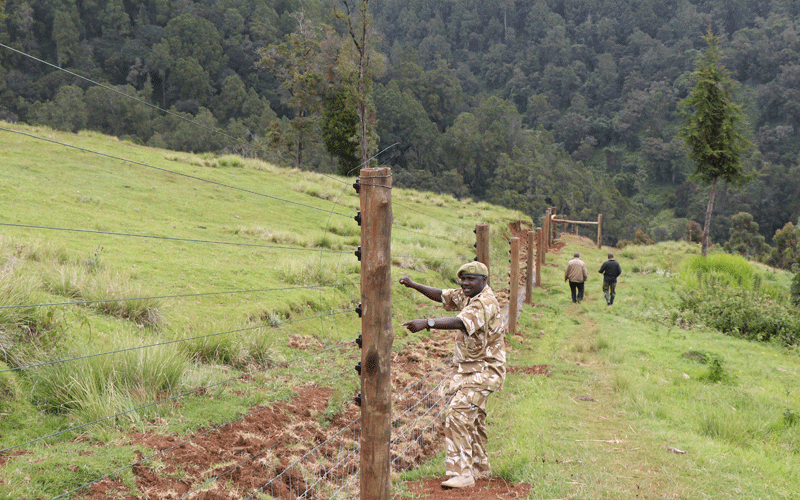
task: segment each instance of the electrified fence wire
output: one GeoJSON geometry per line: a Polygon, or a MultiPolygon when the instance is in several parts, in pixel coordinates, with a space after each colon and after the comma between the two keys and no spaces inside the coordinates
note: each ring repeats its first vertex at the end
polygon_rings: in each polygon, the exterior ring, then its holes
{"type": "Polygon", "coordinates": [[[458,229],[463,229],[463,225],[457,224],[435,216],[426,213],[417,209],[404,205],[397,203],[393,203],[393,206],[398,206],[402,208],[410,210],[425,216],[455,227],[460,228],[458,229]]]}
{"type": "Polygon", "coordinates": [[[442,378],[423,396],[403,411],[397,417],[392,420],[392,427],[397,427],[401,419],[407,416],[411,416],[412,420],[400,430],[396,431],[396,436],[391,441],[391,446],[396,446],[408,434],[412,435],[412,439],[406,440],[410,443],[401,451],[395,451],[395,457],[392,461],[393,465],[403,459],[411,465],[418,454],[409,459],[405,453],[415,445],[424,436],[424,431],[434,425],[444,410],[445,403],[450,397],[443,389],[443,385],[447,379],[447,375],[442,373],[442,378]],[[438,411],[421,429],[416,425],[433,411],[438,407],[438,411]],[[420,414],[415,416],[410,414],[424,405],[425,410],[420,414]],[[431,400],[431,396],[435,396],[438,392],[438,398],[431,400]]]}
{"type": "Polygon", "coordinates": [[[253,243],[231,242],[183,238],[154,235],[147,235],[104,231],[73,228],[66,228],[14,223],[0,222],[0,226],[4,226],[35,229],[84,233],[117,236],[164,240],[197,243],[252,247],[296,251],[310,251],[334,254],[350,253],[352,250],[326,250],[313,248],[280,246],[253,243]]]}
{"type": "MultiPolygon", "coordinates": [[[[127,94],[119,90],[100,83],[81,75],[60,67],[14,48],[4,44],[0,43],[0,47],[7,49],[41,63],[97,86],[131,99],[152,108],[163,112],[204,129],[211,131],[239,143],[257,149],[261,149],[256,146],[226,134],[218,129],[215,129],[189,119],[177,113],[167,110],[161,108],[136,97],[127,94]]],[[[267,152],[265,149],[261,151],[267,152]]]]}
{"type": "MultiPolygon", "coordinates": [[[[255,491],[247,498],[248,500],[252,498],[258,493],[264,491],[266,487],[272,485],[291,469],[292,469],[299,465],[303,460],[312,455],[312,453],[321,448],[323,444],[327,444],[328,440],[324,441],[299,458],[274,478],[255,491]]],[[[300,491],[301,486],[297,488],[297,489],[291,498],[309,498],[304,496],[316,485],[321,481],[318,480],[310,486],[306,484],[305,490],[300,491]]],[[[360,417],[346,426],[336,433],[337,436],[350,428],[360,421],[360,417]]],[[[274,498],[274,489],[271,489],[269,495],[274,498]]],[[[291,482],[289,488],[291,494],[291,482]]],[[[360,451],[360,446],[356,448],[360,451]]],[[[289,474],[289,478],[291,478],[291,474],[289,474]]]]}
{"type": "MultiPolygon", "coordinates": [[[[134,463],[120,468],[90,482],[84,484],[53,498],[52,500],[57,500],[105,479],[140,464],[150,460],[169,451],[182,446],[231,424],[242,420],[259,412],[271,407],[269,406],[264,406],[254,411],[246,414],[238,418],[210,429],[182,442],[148,456],[134,463]]],[[[256,374],[266,370],[260,370],[249,374],[243,375],[234,379],[230,379],[207,387],[210,388],[250,375],[256,374]]],[[[332,376],[300,392],[300,394],[319,386],[323,382],[336,378],[336,376],[332,376]]],[[[185,394],[189,394],[206,389],[202,388],[185,394]]],[[[286,399],[297,397],[297,393],[286,399]]],[[[282,400],[278,400],[271,403],[276,404],[282,400]]],[[[170,398],[164,401],[168,401],[175,398],[170,398]]],[[[1,452],[6,450],[0,450],[1,452]]]]}
{"type": "MultiPolygon", "coordinates": [[[[35,442],[62,434],[70,431],[77,430],[89,425],[124,415],[133,411],[137,411],[151,406],[183,397],[243,378],[244,377],[260,373],[273,368],[275,367],[253,372],[215,384],[209,386],[204,388],[198,389],[137,408],[126,412],[111,416],[70,429],[34,440],[9,448],[0,451],[0,453],[26,445],[35,442]]],[[[88,150],[78,147],[69,145],[23,133],[22,134],[37,138],[65,146],[101,155],[131,163],[137,164],[163,171],[230,188],[235,189],[289,203],[293,203],[299,205],[333,214],[350,217],[349,215],[321,209],[319,208],[294,202],[247,190],[238,188],[188,175],[175,172],[134,161],[88,150]]],[[[173,239],[181,241],[188,241],[206,243],[215,243],[245,246],[255,246],[269,248],[274,248],[296,250],[303,250],[318,251],[322,253],[334,253],[340,255],[347,252],[327,251],[318,249],[277,247],[275,246],[252,244],[220,242],[163,237],[124,234],[118,233],[112,233],[96,231],[68,229],[61,229],[68,231],[88,232],[124,236],[146,237],[164,239],[173,239]]],[[[217,427],[176,445],[137,462],[127,467],[122,468],[112,472],[96,480],[81,486],[56,498],[61,498],[72,493],[104,479],[119,473],[121,471],[134,466],[177,447],[192,441],[211,432],[215,431],[225,426],[241,420],[251,415],[256,412],[252,412],[240,418],[217,427]]],[[[347,454],[335,464],[333,468],[328,470],[311,485],[306,484],[305,486],[297,485],[296,494],[292,498],[310,498],[310,492],[328,477],[330,471],[349,461],[359,451],[358,447],[352,450],[348,450],[347,454]],[[301,492],[302,487],[307,488],[301,492]]],[[[299,468],[302,460],[310,457],[314,457],[314,462],[319,462],[317,455],[324,444],[329,444],[331,440],[327,440],[311,450],[284,470],[275,478],[255,492],[248,498],[253,498],[254,495],[268,486],[273,484],[279,477],[288,476],[290,485],[292,484],[291,473],[286,472],[293,468],[299,468]]],[[[435,406],[443,400],[443,396],[429,407],[427,411],[413,421],[408,428],[403,431],[391,444],[395,445],[401,437],[413,431],[416,424],[423,418],[430,413],[435,406]]],[[[413,410],[424,404],[429,404],[425,401],[441,386],[442,380],[437,385],[411,407],[400,414],[398,419],[408,415],[413,410]]],[[[279,326],[277,325],[262,325],[256,327],[230,331],[167,342],[153,345],[156,346],[208,337],[258,328],[264,328],[268,326],[279,326]]],[[[259,455],[256,455],[224,472],[211,480],[204,483],[200,487],[193,490],[181,497],[181,499],[203,487],[211,481],[215,481],[251,460],[255,459],[259,455]]],[[[357,477],[358,467],[354,466],[350,470],[350,474],[344,475],[349,479],[346,479],[335,493],[337,495],[352,482],[354,477],[357,477]]],[[[296,358],[282,366],[287,366],[300,360],[319,355],[330,350],[345,347],[342,345],[337,345],[322,351],[306,356],[296,358]]],[[[71,359],[75,360],[104,354],[108,354],[143,348],[152,346],[144,346],[137,348],[126,349],[105,353],[101,353],[89,356],[84,356],[71,359]]],[[[304,321],[310,319],[315,319],[333,315],[332,313],[322,315],[279,323],[279,325],[299,321],[304,321]]],[[[435,237],[427,234],[417,232],[400,226],[394,226],[402,231],[406,231],[430,238],[435,237]]],[[[45,229],[60,229],[58,228],[53,228],[0,223],[0,225],[9,225],[23,227],[45,229]]],[[[338,432],[334,437],[338,436],[361,420],[356,420],[338,432]]],[[[437,218],[414,209],[409,209],[421,214],[448,224],[453,224],[437,218]]],[[[17,368],[22,369],[40,366],[48,364],[62,362],[71,360],[62,360],[58,361],[25,367],[17,368]]],[[[443,238],[440,236],[434,236],[438,239],[442,239],[456,243],[460,242],[443,238]]],[[[75,303],[83,303],[100,302],[102,301],[84,301],[75,303]]],[[[0,130],[6,130],[11,132],[22,133],[11,130],[5,129],[0,126],[0,130]]],[[[248,293],[244,291],[239,292],[218,292],[221,293],[248,293]]],[[[137,300],[135,299],[113,299],[116,300],[137,300]]],[[[192,294],[188,296],[204,295],[206,294],[192,294]]],[[[399,458],[395,458],[392,462],[394,464],[399,458]]],[[[407,451],[411,445],[409,445],[403,451],[407,451]]],[[[296,287],[299,288],[315,288],[313,287],[296,287]]],[[[441,408],[439,412],[436,416],[441,415],[441,408]]],[[[352,310],[342,310],[348,312],[352,312],[352,310]]],[[[340,444],[340,452],[343,445],[340,444]]],[[[412,299],[403,297],[410,301],[412,299]]],[[[176,295],[180,297],[186,295],[176,295]]],[[[292,398],[297,396],[296,393],[292,398]]],[[[433,425],[431,422],[428,426],[433,425]]],[[[429,428],[425,427],[423,430],[429,428]]]]}
{"type": "MultiPolygon", "coordinates": [[[[0,47],[7,49],[18,54],[36,61],[100,87],[125,97],[172,116],[203,129],[207,130],[238,143],[243,146],[257,150],[268,155],[275,153],[255,144],[247,142],[229,135],[220,130],[189,119],[179,114],[160,107],[114,88],[100,83],[56,65],[4,44],[0,43],[0,47]]],[[[398,145],[400,142],[395,142],[374,155],[358,166],[359,170],[365,164],[376,158],[384,152],[398,145]]],[[[347,183],[347,181],[319,172],[318,174],[338,182],[347,183]]],[[[355,168],[346,173],[349,175],[355,170],[355,168]]]]}
{"type": "Polygon", "coordinates": [[[146,163],[128,159],[105,153],[84,148],[20,131],[10,129],[0,126],[0,130],[27,136],[33,138],[67,147],[93,154],[137,165],[167,173],[192,179],[230,189],[236,190],[250,194],[263,197],[328,213],[332,213],[338,215],[350,218],[351,215],[337,212],[294,201],[280,198],[239,187],[234,186],[192,175],[174,171],[160,167],[157,167],[146,163]]]}
{"type": "Polygon", "coordinates": [[[5,309],[28,308],[57,306],[80,305],[87,305],[101,303],[154,300],[177,298],[189,298],[218,295],[246,294],[251,293],[266,293],[270,292],[307,289],[314,290],[325,288],[336,288],[359,285],[359,281],[352,283],[344,283],[329,285],[312,285],[265,289],[238,290],[232,291],[210,292],[206,292],[187,294],[180,294],[140,297],[135,297],[111,299],[86,300],[63,302],[11,305],[6,305],[0,306],[0,310],[5,309]]]}
{"type": "Polygon", "coordinates": [[[59,364],[61,363],[86,359],[107,355],[139,350],[190,341],[210,338],[222,335],[237,333],[271,327],[276,327],[281,325],[317,319],[338,314],[353,313],[352,309],[335,309],[319,315],[274,323],[259,325],[198,336],[178,339],[140,346],[99,353],[90,354],[81,356],[50,361],[0,370],[0,374],[5,372],[18,371],[59,364]]]}
{"type": "Polygon", "coordinates": [[[306,356],[295,358],[288,362],[254,371],[243,374],[237,377],[227,379],[223,381],[166,398],[122,412],[66,429],[11,446],[0,450],[0,454],[32,444],[70,432],[82,429],[90,426],[99,423],[158,405],[167,402],[179,399],[192,394],[205,391],[228,383],[237,380],[269,371],[290,366],[297,361],[305,359],[337,349],[347,347],[347,344],[337,344],[316,353],[306,356]]]}
{"type": "Polygon", "coordinates": [[[444,237],[440,235],[432,235],[413,230],[404,227],[399,225],[395,222],[393,222],[392,227],[399,230],[404,231],[422,236],[439,240],[443,240],[458,244],[462,242],[460,242],[449,238],[444,237]]]}

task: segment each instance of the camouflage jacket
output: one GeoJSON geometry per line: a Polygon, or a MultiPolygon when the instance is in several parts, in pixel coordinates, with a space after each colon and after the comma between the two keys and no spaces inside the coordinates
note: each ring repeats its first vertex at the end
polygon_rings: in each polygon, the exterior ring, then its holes
{"type": "Polygon", "coordinates": [[[479,294],[471,298],[467,297],[461,289],[448,289],[442,291],[442,303],[447,311],[460,311],[458,315],[467,330],[457,330],[455,341],[454,360],[456,367],[453,382],[461,386],[497,391],[502,389],[506,373],[505,364],[506,360],[504,330],[498,302],[490,287],[486,286],[479,294]]]}

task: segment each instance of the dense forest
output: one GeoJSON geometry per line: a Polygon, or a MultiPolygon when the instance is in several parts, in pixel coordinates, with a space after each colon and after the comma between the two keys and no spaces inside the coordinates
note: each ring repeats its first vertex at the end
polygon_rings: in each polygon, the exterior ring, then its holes
{"type": "MultiPolygon", "coordinates": [[[[721,40],[722,62],[736,84],[734,97],[745,119],[742,131],[752,143],[742,162],[754,178],[740,189],[722,185],[715,200],[711,239],[714,244],[785,267],[799,261],[800,159],[800,0],[733,0],[371,0],[367,22],[372,50],[369,72],[369,144],[376,163],[392,166],[396,184],[479,199],[523,210],[537,220],[549,205],[573,219],[593,220],[603,213],[605,243],[692,238],[692,221],[703,221],[709,187],[695,179],[679,129],[696,62],[707,46],[703,38],[710,30],[721,40]]],[[[66,130],[92,129],[148,145],[198,152],[230,151],[324,172],[351,171],[358,166],[357,118],[352,93],[355,59],[344,0],[6,0],[0,30],[0,119],[46,125],[66,130]]]]}

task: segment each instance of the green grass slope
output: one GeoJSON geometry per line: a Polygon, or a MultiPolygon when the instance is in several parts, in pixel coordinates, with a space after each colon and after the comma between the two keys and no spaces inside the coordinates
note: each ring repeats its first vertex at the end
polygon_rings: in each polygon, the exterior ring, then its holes
{"type": "MultiPolygon", "coordinates": [[[[332,413],[360,389],[353,367],[359,354],[353,342],[361,327],[355,309],[360,301],[360,265],[354,253],[360,243],[360,229],[355,219],[360,203],[351,178],[318,175],[233,156],[199,156],[146,148],[93,133],[65,134],[47,129],[4,124],[0,137],[0,357],[0,391],[3,395],[0,416],[3,455],[14,456],[0,471],[0,498],[51,497],[131,461],[136,446],[121,445],[119,431],[157,429],[161,432],[182,433],[231,421],[251,407],[290,395],[296,384],[324,379],[337,388],[332,413]],[[82,458],[84,473],[43,474],[42,470],[58,470],[79,449],[92,443],[116,444],[82,458]],[[176,415],[172,404],[149,404],[167,396],[180,398],[181,412],[176,415]],[[207,387],[212,400],[191,394],[196,387],[207,387]],[[331,348],[345,343],[354,346],[343,354],[331,348]],[[248,383],[235,379],[245,373],[248,383]]],[[[508,222],[525,216],[495,206],[394,188],[392,241],[393,279],[408,273],[419,279],[454,284],[453,272],[462,262],[474,259],[474,226],[481,221],[495,225],[497,239],[508,238],[508,222]]],[[[407,293],[398,290],[394,307],[398,318],[407,317],[417,304],[407,293]]],[[[396,348],[407,341],[398,320],[396,348]]],[[[496,268],[507,275],[507,263],[496,268]]]]}
{"type": "MultiPolygon", "coordinates": [[[[94,134],[67,134],[5,123],[5,127],[83,149],[0,130],[0,395],[0,448],[13,447],[0,456],[0,498],[51,498],[131,462],[138,446],[121,437],[125,430],[150,430],[178,435],[232,420],[251,407],[284,397],[300,382],[334,375],[340,406],[359,389],[352,367],[358,353],[324,349],[354,340],[361,324],[353,310],[359,301],[357,198],[350,179],[317,175],[232,156],[199,156],[146,148],[94,134]],[[183,396],[180,408],[142,405],[166,394],[178,395],[209,386],[205,394],[183,396]],[[326,354],[304,362],[283,364],[298,357],[297,345],[310,345],[326,354]]],[[[706,326],[681,307],[683,262],[697,255],[698,247],[675,242],[615,251],[623,269],[615,305],[605,306],[598,270],[607,253],[582,237],[564,236],[559,249],[548,254],[540,287],[520,313],[517,336],[509,336],[509,366],[547,365],[549,377],[510,373],[504,390],[489,400],[490,449],[495,475],[534,485],[530,498],[652,499],[743,498],[800,498],[800,397],[796,382],[800,369],[797,352],[783,345],[735,338],[706,326]],[[577,249],[590,269],[586,300],[572,305],[562,269],[577,249]]],[[[475,224],[492,224],[492,287],[498,291],[508,287],[508,223],[531,218],[492,205],[393,188],[392,278],[408,273],[415,279],[442,287],[454,285],[453,270],[474,256],[475,224]]],[[[402,332],[401,321],[439,311],[399,285],[392,291],[396,349],[415,338],[402,332]]],[[[759,269],[773,294],[788,293],[789,278],[783,273],[759,269]]],[[[441,456],[406,477],[443,475],[441,456]]],[[[133,486],[130,472],[121,472],[122,480],[133,486]]]]}

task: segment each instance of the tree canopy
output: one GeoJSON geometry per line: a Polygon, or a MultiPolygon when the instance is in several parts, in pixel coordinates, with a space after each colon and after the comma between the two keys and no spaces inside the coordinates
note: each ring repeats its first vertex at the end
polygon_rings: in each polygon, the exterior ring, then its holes
{"type": "Polygon", "coordinates": [[[694,62],[706,53],[708,28],[718,35],[719,63],[730,69],[729,101],[741,103],[741,132],[755,147],[740,151],[736,160],[754,179],[738,188],[736,174],[717,188],[708,237],[712,244],[728,242],[733,218],[740,212],[750,214],[768,244],[785,224],[800,217],[800,37],[800,17],[795,3],[778,0],[727,3],[719,0],[566,0],[500,1],[388,0],[369,2],[365,25],[338,22],[331,2],[287,0],[166,1],[162,0],[6,0],[0,25],[0,119],[44,124],[68,130],[87,128],[156,146],[197,151],[234,151],[308,169],[335,173],[339,159],[324,147],[322,122],[327,92],[346,87],[355,96],[360,55],[354,45],[361,26],[368,26],[372,52],[362,54],[383,66],[363,80],[363,109],[370,153],[383,150],[377,161],[392,166],[398,184],[491,201],[527,211],[536,220],[549,205],[570,217],[592,219],[603,212],[605,243],[634,239],[639,229],[656,238],[680,237],[688,221],[703,221],[711,188],[704,170],[692,176],[697,164],[685,150],[680,104],[695,86],[694,62]],[[175,114],[227,133],[206,141],[206,130],[181,121],[175,114]],[[122,92],[105,99],[94,81],[122,92]],[[133,101],[124,105],[124,95],[134,96],[175,116],[133,101]],[[270,48],[279,50],[272,66],[263,61],[270,48]]]}

